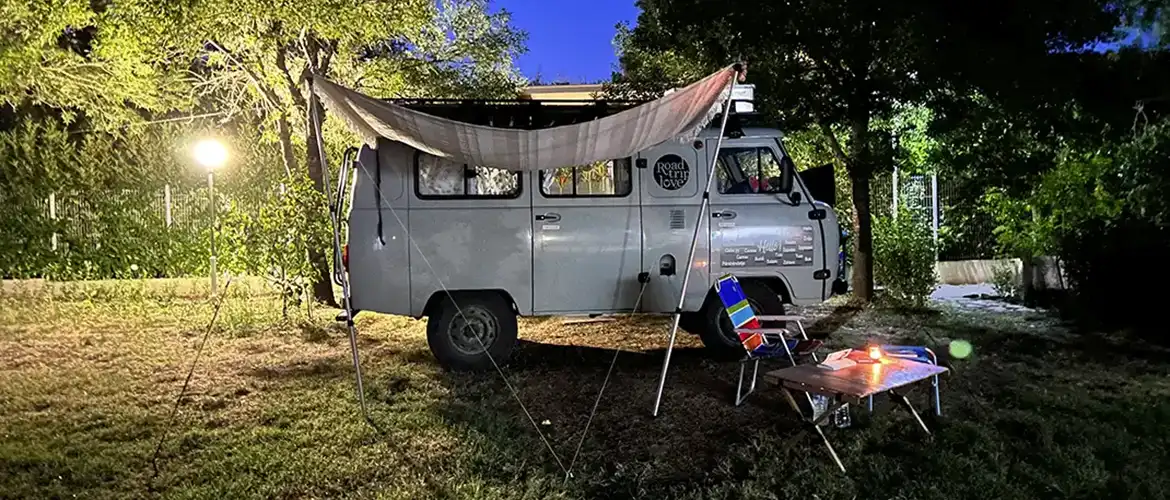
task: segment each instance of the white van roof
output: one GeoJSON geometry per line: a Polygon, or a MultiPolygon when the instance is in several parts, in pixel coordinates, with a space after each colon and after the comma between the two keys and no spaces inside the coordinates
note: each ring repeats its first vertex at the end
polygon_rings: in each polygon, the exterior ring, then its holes
{"type": "MultiPolygon", "coordinates": [[[[776,138],[783,139],[784,135],[782,131],[773,128],[759,127],[744,127],[739,129],[743,132],[742,138],[776,138]]],[[[702,138],[713,138],[718,137],[719,129],[716,123],[716,126],[704,129],[698,136],[702,138]]]]}

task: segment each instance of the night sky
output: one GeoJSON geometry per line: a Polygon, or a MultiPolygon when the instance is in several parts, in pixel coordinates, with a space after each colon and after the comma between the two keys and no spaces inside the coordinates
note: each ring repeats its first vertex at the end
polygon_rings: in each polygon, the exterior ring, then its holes
{"type": "Polygon", "coordinates": [[[612,43],[616,31],[615,25],[622,21],[634,24],[639,11],[631,0],[492,0],[492,10],[504,9],[511,13],[513,26],[528,32],[527,51],[518,61],[522,74],[529,79],[539,78],[543,82],[565,81],[573,83],[595,82],[608,79],[617,61],[612,43]]]}

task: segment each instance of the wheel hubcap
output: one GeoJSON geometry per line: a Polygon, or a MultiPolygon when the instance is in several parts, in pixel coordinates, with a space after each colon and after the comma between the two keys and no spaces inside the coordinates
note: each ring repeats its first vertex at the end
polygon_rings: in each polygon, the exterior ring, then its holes
{"type": "Polygon", "coordinates": [[[488,310],[475,306],[462,308],[462,314],[457,314],[452,318],[448,331],[454,347],[461,353],[471,355],[480,354],[492,345],[498,336],[499,324],[495,317],[488,310]]]}

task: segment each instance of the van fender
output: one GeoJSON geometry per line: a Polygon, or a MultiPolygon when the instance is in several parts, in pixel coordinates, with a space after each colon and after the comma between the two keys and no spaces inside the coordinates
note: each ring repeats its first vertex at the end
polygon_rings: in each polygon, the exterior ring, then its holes
{"type": "MultiPolygon", "coordinates": [[[[783,304],[793,304],[789,282],[786,276],[780,274],[778,275],[736,276],[740,282],[746,282],[751,281],[763,284],[781,297],[783,304]]],[[[719,300],[714,290],[714,285],[713,283],[702,305],[696,312],[701,312],[713,301],[719,300]]]]}
{"type": "Polygon", "coordinates": [[[474,294],[493,294],[502,297],[507,303],[511,305],[513,311],[519,316],[523,316],[527,313],[520,311],[511,293],[504,289],[459,289],[455,290],[437,290],[432,292],[419,315],[415,316],[416,319],[423,317],[428,317],[435,313],[439,303],[443,299],[447,297],[448,293],[452,296],[454,301],[458,304],[461,296],[466,296],[474,294]]]}

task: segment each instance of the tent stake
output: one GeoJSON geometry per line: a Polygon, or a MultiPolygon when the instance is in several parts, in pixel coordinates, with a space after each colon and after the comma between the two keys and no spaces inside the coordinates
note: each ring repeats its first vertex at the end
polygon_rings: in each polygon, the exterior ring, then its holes
{"type": "Polygon", "coordinates": [[[742,73],[742,65],[738,62],[735,66],[736,74],[731,80],[728,90],[728,95],[725,101],[716,147],[710,162],[707,179],[691,242],[678,305],[674,313],[666,352],[658,386],[652,416],[656,417],[659,413],[660,405],[670,361],[684,304],[697,245],[697,240],[701,226],[704,220],[709,207],[709,193],[723,141],[728,118],[731,113],[731,103],[736,81],[742,73]]]}

